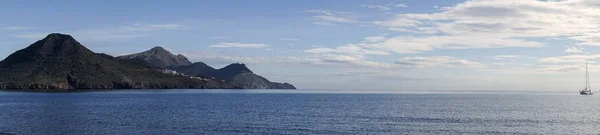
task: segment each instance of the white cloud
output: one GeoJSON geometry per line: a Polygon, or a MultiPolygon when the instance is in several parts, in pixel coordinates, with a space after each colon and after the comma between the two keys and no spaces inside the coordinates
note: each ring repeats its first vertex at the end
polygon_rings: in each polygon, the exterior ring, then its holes
{"type": "Polygon", "coordinates": [[[319,14],[312,17],[313,20],[317,20],[312,24],[322,25],[329,26],[334,24],[332,23],[352,23],[357,21],[353,19],[354,17],[355,16],[351,13],[347,12],[337,12],[326,10],[307,10],[306,12],[319,14]]]}
{"type": "Polygon", "coordinates": [[[505,59],[511,59],[525,57],[522,55],[495,55],[497,56],[493,56],[493,58],[498,60],[505,59]]]}
{"type": "Polygon", "coordinates": [[[550,57],[542,58],[538,61],[545,63],[584,63],[586,62],[591,63],[595,63],[595,60],[600,59],[600,54],[596,54],[592,55],[570,55],[564,56],[550,57]]]}
{"type": "Polygon", "coordinates": [[[324,26],[332,26],[335,24],[328,22],[313,22],[312,24],[324,26]]]}
{"type": "Polygon", "coordinates": [[[478,62],[476,62],[449,56],[432,56],[430,57],[406,57],[398,59],[395,63],[398,65],[405,67],[418,68],[438,67],[447,68],[463,67],[470,68],[483,68],[486,66],[485,65],[478,62]]]}
{"type": "Polygon", "coordinates": [[[158,30],[180,30],[184,29],[184,26],[177,24],[145,24],[137,23],[132,26],[127,26],[123,27],[124,29],[132,31],[141,31],[158,30]]]}
{"type": "Polygon", "coordinates": [[[219,44],[211,45],[208,47],[221,48],[263,48],[269,46],[265,44],[264,44],[244,43],[217,43],[219,44]]]}
{"type": "MultiPolygon", "coordinates": [[[[548,75],[553,74],[565,74],[567,73],[572,74],[572,72],[580,72],[584,70],[585,70],[584,64],[555,64],[551,65],[540,65],[533,68],[519,68],[497,69],[483,69],[481,70],[486,71],[498,73],[502,73],[507,74],[505,73],[516,74],[520,74],[524,75],[531,74],[548,75]]],[[[590,72],[595,72],[600,71],[600,66],[589,64],[588,67],[590,72]]]]}
{"type": "Polygon", "coordinates": [[[314,16],[313,18],[317,20],[325,21],[334,22],[349,22],[353,21],[347,18],[342,17],[330,16],[320,15],[318,16],[314,16]]]}
{"type": "Polygon", "coordinates": [[[335,48],[315,48],[307,50],[304,52],[313,53],[331,53],[342,54],[361,55],[388,55],[389,53],[384,51],[372,50],[365,49],[356,45],[348,44],[350,45],[340,46],[339,46],[335,48]]]}
{"type": "Polygon", "coordinates": [[[382,41],[386,38],[385,37],[379,36],[374,36],[372,37],[367,37],[365,38],[365,42],[377,42],[382,41]]]}
{"type": "Polygon", "coordinates": [[[543,65],[538,69],[542,71],[553,72],[564,72],[579,71],[583,68],[581,64],[573,64],[569,65],[543,65]]]}
{"type": "Polygon", "coordinates": [[[0,30],[26,30],[31,29],[33,28],[18,26],[12,26],[10,27],[0,27],[0,30]]]}
{"type": "Polygon", "coordinates": [[[494,62],[491,64],[495,65],[500,66],[508,65],[510,63],[502,62],[494,62]]]}
{"type": "Polygon", "coordinates": [[[49,34],[51,33],[22,33],[20,34],[10,34],[8,35],[16,38],[31,39],[41,39],[45,37],[49,34]]]}
{"type": "Polygon", "coordinates": [[[299,39],[293,38],[280,38],[280,40],[289,41],[299,41],[299,39]]]}
{"type": "Polygon", "coordinates": [[[400,4],[402,3],[398,4],[395,4],[394,7],[399,7],[403,8],[410,7],[408,5],[404,4],[400,4]]]}
{"type": "Polygon", "coordinates": [[[507,38],[498,37],[494,35],[478,35],[478,37],[485,40],[473,39],[473,36],[464,35],[462,36],[434,36],[424,37],[402,36],[395,37],[384,40],[379,42],[371,43],[361,43],[357,45],[364,47],[368,49],[386,51],[394,52],[399,53],[418,53],[426,51],[430,51],[436,49],[460,49],[483,48],[494,48],[517,47],[542,47],[543,45],[538,42],[529,41],[525,41],[517,39],[507,38]]]}
{"type": "Polygon", "coordinates": [[[78,29],[61,31],[41,32],[42,31],[24,33],[10,34],[10,36],[18,38],[33,39],[42,39],[47,35],[51,33],[57,33],[69,34],[75,37],[79,40],[96,40],[119,39],[128,39],[149,36],[149,31],[160,31],[179,30],[183,30],[187,27],[177,24],[143,24],[137,23],[129,26],[106,28],[82,29],[78,29]]]}
{"type": "MultiPolygon", "coordinates": [[[[559,73],[578,72],[583,73],[582,71],[586,70],[585,69],[586,64],[582,63],[573,63],[571,64],[553,65],[545,65],[541,66],[539,70],[547,72],[555,73],[559,73]]],[[[600,65],[596,65],[595,63],[589,63],[587,64],[589,72],[599,72],[600,70],[600,65]]]]}
{"type": "Polygon", "coordinates": [[[441,32],[435,28],[431,27],[424,27],[406,28],[401,28],[391,27],[393,28],[388,28],[388,30],[399,32],[415,33],[418,34],[435,34],[441,32]]]}
{"type": "Polygon", "coordinates": [[[262,63],[281,64],[298,63],[302,63],[301,60],[294,57],[277,57],[275,56],[271,57],[249,56],[243,56],[238,54],[232,53],[227,53],[229,55],[222,55],[226,53],[223,52],[215,52],[202,51],[198,52],[185,52],[181,54],[184,55],[192,61],[200,61],[208,63],[211,63],[226,64],[238,62],[245,63],[262,63]]]}
{"type": "Polygon", "coordinates": [[[181,53],[193,61],[199,61],[211,63],[226,64],[236,62],[258,64],[268,64],[291,65],[289,64],[305,65],[317,67],[324,67],[333,68],[337,67],[358,68],[390,68],[394,67],[394,64],[390,64],[371,61],[364,59],[364,57],[348,55],[328,54],[319,54],[311,56],[298,57],[284,56],[245,56],[234,54],[229,53],[229,55],[222,55],[222,53],[216,52],[190,52],[186,53],[181,53]]]}
{"type": "Polygon", "coordinates": [[[373,24],[380,26],[392,28],[405,28],[416,27],[422,25],[426,24],[425,23],[417,19],[410,18],[410,16],[408,15],[397,15],[394,19],[390,20],[374,21],[373,24]]]}
{"type": "Polygon", "coordinates": [[[545,45],[541,42],[530,40],[531,38],[546,37],[564,37],[582,42],[577,45],[587,45],[600,46],[600,25],[600,14],[597,14],[598,10],[597,1],[589,0],[557,1],[549,1],[527,0],[520,1],[498,0],[475,0],[464,2],[451,7],[445,7],[437,13],[417,13],[397,14],[393,19],[373,21],[373,24],[390,30],[416,34],[421,36],[405,36],[388,38],[388,40],[400,40],[403,42],[395,42],[396,45],[382,45],[388,47],[380,47],[384,50],[395,50],[395,52],[418,52],[427,51],[435,49],[444,49],[461,48],[465,49],[474,48],[526,47],[540,47],[545,45]],[[426,33],[418,29],[427,29],[426,33]],[[473,41],[478,43],[467,43],[473,41]]]}
{"type": "Polygon", "coordinates": [[[582,48],[572,47],[568,47],[565,51],[565,52],[572,53],[582,53],[584,49],[582,48]]]}
{"type": "MultiPolygon", "coordinates": [[[[60,33],[67,34],[71,35],[79,41],[94,40],[118,39],[127,39],[143,37],[148,35],[144,34],[130,33],[113,33],[109,32],[103,33],[105,32],[84,31],[75,31],[71,32],[57,32],[60,33]]],[[[26,33],[14,34],[10,34],[8,35],[16,38],[20,38],[33,40],[37,40],[42,39],[51,33],[57,33],[55,32],[36,32],[32,33],[26,33]]]]}
{"type": "Polygon", "coordinates": [[[351,66],[371,67],[382,68],[390,68],[394,67],[394,65],[385,63],[370,61],[364,59],[364,57],[358,56],[347,55],[333,54],[322,54],[324,55],[319,55],[315,56],[318,63],[316,64],[330,64],[328,65],[335,64],[343,64],[351,66]]]}
{"type": "Polygon", "coordinates": [[[361,5],[364,7],[368,8],[372,8],[382,11],[387,11],[393,9],[391,8],[386,5],[361,5]]]}
{"type": "Polygon", "coordinates": [[[394,7],[399,8],[404,8],[408,7],[408,5],[400,3],[399,4],[389,3],[385,5],[361,5],[362,7],[376,9],[380,11],[387,11],[393,9],[394,7]]]}

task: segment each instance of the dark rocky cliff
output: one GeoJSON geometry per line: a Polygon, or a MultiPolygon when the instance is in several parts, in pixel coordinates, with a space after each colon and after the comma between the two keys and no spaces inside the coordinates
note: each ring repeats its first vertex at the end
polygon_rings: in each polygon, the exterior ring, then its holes
{"type": "Polygon", "coordinates": [[[24,49],[18,51],[10,55],[4,60],[0,62],[0,89],[152,89],[175,88],[216,88],[220,89],[239,88],[234,84],[206,78],[192,77],[163,73],[161,69],[156,68],[144,61],[118,59],[105,54],[97,54],[88,49],[83,46],[69,35],[54,33],[24,49]]]}

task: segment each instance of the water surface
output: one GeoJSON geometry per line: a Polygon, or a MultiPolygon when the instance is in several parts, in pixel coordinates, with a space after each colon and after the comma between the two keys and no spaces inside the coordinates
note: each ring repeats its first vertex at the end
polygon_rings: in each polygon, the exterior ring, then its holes
{"type": "Polygon", "coordinates": [[[38,93],[0,92],[0,132],[20,134],[197,134],[349,134],[353,133],[364,134],[528,134],[599,134],[600,130],[596,125],[600,122],[600,118],[598,114],[600,97],[594,96],[581,96],[571,93],[504,93],[500,92],[484,93],[471,92],[417,93],[388,93],[368,94],[357,92],[349,94],[333,91],[277,91],[261,90],[257,91],[201,90],[172,90],[168,91],[127,91],[71,93],[38,93]]]}

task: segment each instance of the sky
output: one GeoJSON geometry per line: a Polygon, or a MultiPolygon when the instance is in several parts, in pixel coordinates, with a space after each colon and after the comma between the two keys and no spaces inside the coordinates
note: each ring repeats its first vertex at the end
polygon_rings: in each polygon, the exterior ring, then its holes
{"type": "Polygon", "coordinates": [[[590,0],[371,0],[347,0],[341,1],[327,0],[300,0],[294,1],[272,0],[249,1],[235,0],[171,1],[145,0],[115,0],[93,1],[67,0],[1,0],[0,5],[0,59],[43,38],[48,34],[57,32],[71,35],[88,48],[96,52],[117,56],[145,51],[155,46],[161,46],[176,54],[184,55],[194,62],[202,61],[217,68],[236,62],[244,63],[256,73],[274,81],[291,83],[300,89],[421,90],[495,90],[576,91],[583,88],[585,83],[584,73],[585,62],[589,64],[591,87],[600,86],[600,70],[598,48],[600,44],[600,1],[590,0]]]}

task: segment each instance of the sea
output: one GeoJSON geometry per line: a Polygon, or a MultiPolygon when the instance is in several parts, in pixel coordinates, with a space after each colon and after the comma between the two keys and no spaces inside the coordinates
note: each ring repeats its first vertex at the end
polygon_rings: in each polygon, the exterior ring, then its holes
{"type": "Polygon", "coordinates": [[[137,134],[147,135],[172,134],[310,134],[471,134],[600,134],[600,95],[582,96],[577,93],[555,92],[469,92],[460,91],[416,92],[402,92],[390,91],[386,92],[330,90],[116,90],[114,91],[101,91],[61,93],[9,92],[0,92],[0,134],[13,135],[51,135],[122,134],[126,135],[137,134]]]}

